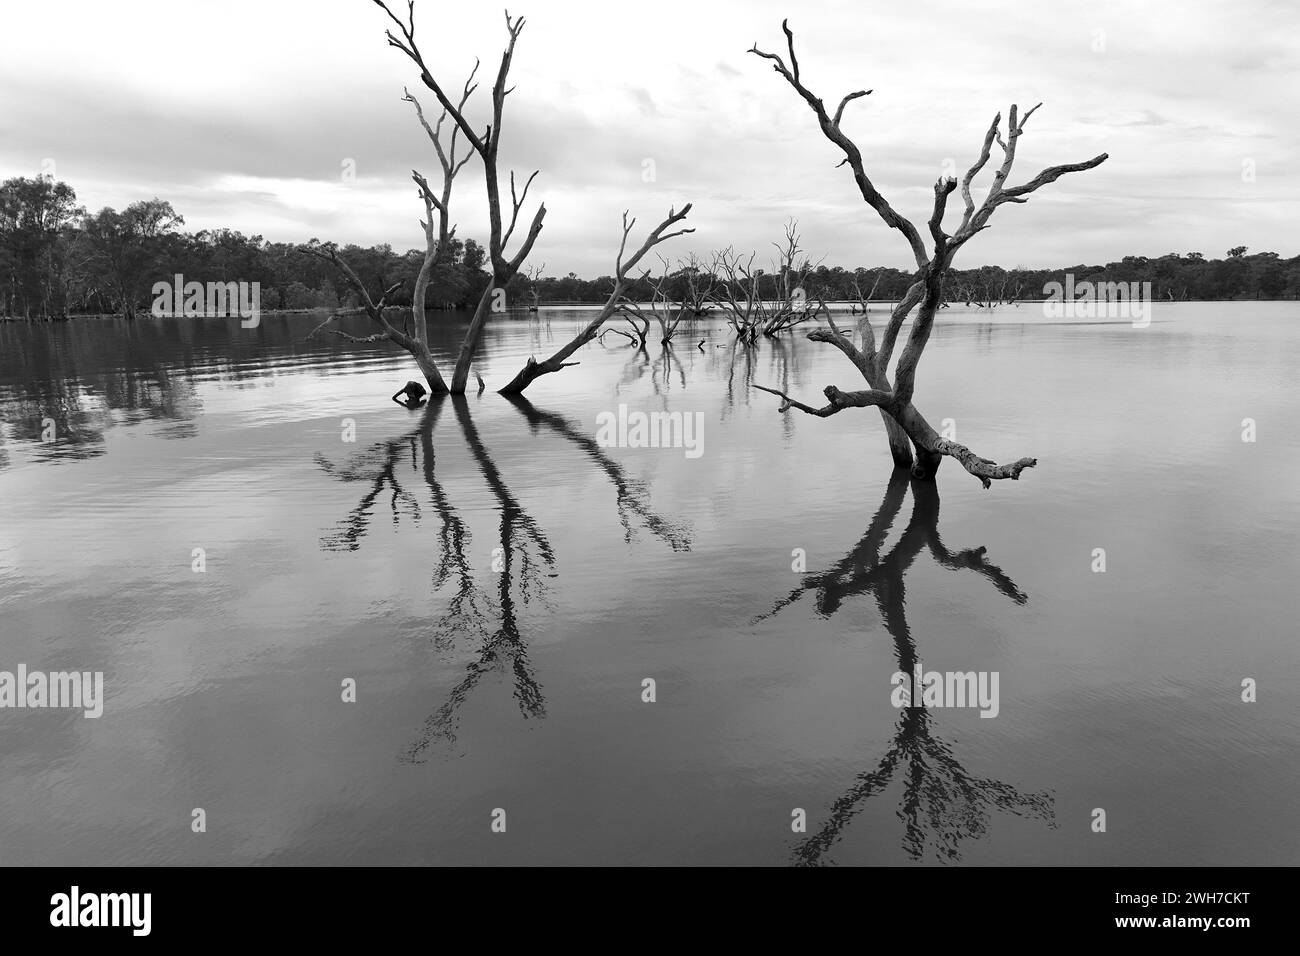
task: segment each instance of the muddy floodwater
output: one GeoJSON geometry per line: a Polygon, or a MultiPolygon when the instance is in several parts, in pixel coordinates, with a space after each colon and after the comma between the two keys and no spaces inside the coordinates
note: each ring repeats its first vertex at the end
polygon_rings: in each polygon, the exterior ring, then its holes
{"type": "MultiPolygon", "coordinates": [[[[949,459],[932,485],[894,477],[877,412],[853,409],[826,420],[780,411],[758,383],[816,402],[824,385],[862,386],[840,352],[797,335],[738,351],[717,317],[698,320],[668,352],[609,336],[579,352],[580,365],[537,380],[521,403],[494,394],[531,353],[543,357],[574,334],[584,313],[555,309],[490,325],[479,367],[489,390],[410,412],[387,398],[417,372],[405,352],[333,339],[302,341],[320,316],[267,317],[253,330],[234,320],[101,320],[0,325],[0,670],[103,672],[103,716],[65,709],[0,708],[0,861],[6,864],[487,863],[808,864],[1293,864],[1300,859],[1300,411],[1300,308],[1294,303],[1159,304],[1147,329],[1125,321],[1046,320],[1040,305],[943,312],[918,373],[916,403],[932,424],[995,461],[1037,456],[1039,466],[988,491],[949,459]],[[891,676],[923,669],[999,675],[996,717],[972,707],[895,708],[891,676]],[[675,412],[702,424],[692,447],[624,447],[597,440],[600,415],[675,412]]],[[[464,317],[431,316],[443,357],[458,343],[464,317]]]]}

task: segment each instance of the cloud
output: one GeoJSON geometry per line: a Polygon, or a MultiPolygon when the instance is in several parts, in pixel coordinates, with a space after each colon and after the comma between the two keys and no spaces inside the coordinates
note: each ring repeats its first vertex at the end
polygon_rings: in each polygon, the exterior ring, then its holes
{"type": "MultiPolygon", "coordinates": [[[[831,105],[851,89],[875,90],[848,106],[843,126],[860,146],[875,184],[902,213],[923,224],[936,177],[971,163],[993,113],[1044,101],[1020,142],[1016,178],[1027,178],[1044,166],[1110,152],[1111,160],[1095,171],[1058,180],[1023,207],[1008,207],[963,254],[963,266],[989,262],[1047,265],[1167,252],[1193,242],[1208,249],[1242,243],[1292,255],[1296,203],[1289,174],[1300,136],[1291,119],[1300,79],[1300,34],[1291,5],[1255,0],[1223,8],[1117,2],[972,5],[954,0],[883,7],[867,16],[855,1],[804,4],[793,21],[804,80],[831,105]]],[[[9,10],[0,44],[0,176],[34,175],[48,158],[91,209],[156,196],[171,200],[193,229],[226,226],[288,242],[320,236],[405,249],[421,243],[411,169],[434,175],[438,164],[401,91],[407,86],[434,116],[436,104],[407,61],[383,41],[384,17],[372,5],[343,0],[297,5],[246,0],[140,1],[127,8],[84,0],[50,0],[9,10]],[[343,182],[344,162],[356,168],[356,182],[343,182]]],[[[537,252],[552,272],[609,273],[625,208],[647,229],[672,206],[693,200],[695,234],[674,242],[674,253],[732,245],[765,253],[787,216],[799,219],[808,251],[831,265],[908,265],[907,245],[868,209],[806,106],[749,47],[783,51],[782,6],[773,0],[711,4],[670,0],[620,23],[616,11],[569,0],[532,11],[516,51],[502,145],[502,163],[522,175],[541,170],[531,194],[550,210],[537,252]]],[[[472,121],[482,128],[504,34],[499,9],[417,2],[426,57],[454,89],[482,56],[472,121]]],[[[460,236],[487,232],[481,174],[471,162],[452,202],[460,236]]]]}

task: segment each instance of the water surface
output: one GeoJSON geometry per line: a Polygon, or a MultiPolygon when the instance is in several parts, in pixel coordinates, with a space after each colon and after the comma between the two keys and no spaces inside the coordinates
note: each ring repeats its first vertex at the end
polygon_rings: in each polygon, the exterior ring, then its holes
{"type": "MultiPolygon", "coordinates": [[[[580,351],[581,365],[537,381],[521,404],[488,391],[409,412],[386,398],[417,371],[396,349],[304,338],[318,317],[268,317],[253,331],[232,320],[97,320],[0,326],[0,668],[103,670],[108,698],[98,721],[67,711],[0,710],[0,862],[14,864],[388,863],[1283,864],[1299,859],[1300,660],[1295,628],[1300,567],[1300,439],[1293,426],[1300,350],[1295,303],[1162,304],[1153,324],[1044,321],[1034,305],[975,314],[946,310],[919,371],[916,402],[936,428],[950,418],[958,440],[999,462],[1036,455],[1039,467],[986,491],[950,460],[930,486],[892,475],[878,414],[854,409],[825,420],[779,411],[760,383],[815,401],[826,384],[858,388],[857,373],[836,350],[797,336],[737,351],[715,317],[698,321],[669,352],[631,349],[616,335],[580,351]],[[1000,712],[894,709],[889,675],[919,658],[927,669],[1000,672],[1000,712]],[[704,413],[704,453],[596,445],[596,415],[619,408],[704,413]],[[1242,679],[1259,681],[1258,703],[1240,701],[1242,679]],[[1093,808],[1107,810],[1107,833],[1090,832],[1093,808]],[[207,833],[190,832],[193,808],[207,811],[207,833]],[[807,811],[807,833],[791,832],[793,809],[807,811]],[[507,832],[490,832],[493,809],[506,810],[507,832]],[[1242,442],[1242,419],[1255,419],[1258,441],[1242,442]],[[343,679],[356,680],[357,702],[341,701],[343,679]],[[1095,548],[1106,549],[1107,572],[1093,573],[1095,548]],[[795,548],[806,552],[806,573],[791,571],[795,548]]],[[[559,310],[490,327],[479,369],[491,387],[571,337],[583,315],[559,310]]],[[[435,316],[437,346],[451,355],[464,319],[435,316]]]]}

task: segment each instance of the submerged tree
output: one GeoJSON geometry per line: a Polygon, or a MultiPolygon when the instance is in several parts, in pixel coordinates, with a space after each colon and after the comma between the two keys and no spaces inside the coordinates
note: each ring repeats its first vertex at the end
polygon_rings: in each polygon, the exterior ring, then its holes
{"type": "Polygon", "coordinates": [[[661,345],[668,346],[681,323],[690,313],[690,305],[685,299],[677,300],[672,297],[668,287],[670,276],[667,261],[660,257],[662,268],[659,278],[650,279],[648,273],[645,279],[649,282],[650,294],[647,303],[639,303],[629,296],[624,295],[621,306],[625,316],[630,320],[634,317],[642,323],[639,345],[644,343],[652,319],[659,324],[661,336],[661,345]]]}
{"type": "MultiPolygon", "coordinates": [[[[530,356],[526,364],[499,393],[507,395],[519,395],[537,378],[579,363],[568,360],[578,349],[596,338],[605,322],[615,315],[624,301],[624,294],[633,281],[629,274],[656,245],[674,237],[695,231],[689,227],[667,232],[670,227],[686,218],[692,207],[688,202],[680,212],[670,209],[668,216],[652,230],[641,247],[625,261],[627,239],[636,221],[635,217],[629,220],[626,210],[623,215],[623,233],[616,261],[614,288],[601,310],[564,346],[547,359],[541,362],[530,356]]],[[[642,330],[639,344],[644,344],[645,334],[642,330]]],[[[648,328],[648,318],[644,326],[648,328]]]]}
{"type": "Polygon", "coordinates": [[[469,378],[469,371],[490,312],[503,300],[505,287],[519,272],[541,230],[547,209],[540,203],[517,249],[507,258],[506,247],[514,232],[537,170],[518,189],[513,171],[509,175],[509,217],[506,221],[498,159],[506,97],[514,90],[507,85],[515,47],[526,20],[505,15],[508,39],[491,92],[492,119],[482,132],[476,132],[465,116],[465,106],[477,86],[473,83],[477,62],[457,101],[452,100],[429,69],[416,41],[415,0],[408,0],[407,20],[398,18],[383,0],[374,0],[398,29],[385,31],[388,43],[402,52],[418,67],[421,82],[434,94],[442,111],[436,125],[429,126],[419,101],[407,91],[404,98],[414,104],[419,120],[433,143],[443,171],[442,191],[436,194],[419,172],[412,172],[425,208],[426,251],[417,280],[412,308],[414,335],[395,327],[385,315],[389,297],[402,285],[398,283],[382,290],[376,298],[332,244],[310,243],[310,250],[333,263],[358,297],[365,312],[381,330],[361,339],[333,329],[328,330],[354,341],[392,340],[414,356],[434,394],[464,394],[469,378]],[[487,258],[491,278],[482,293],[456,359],[450,383],[445,382],[428,347],[423,300],[433,271],[445,254],[454,232],[448,215],[453,180],[469,157],[456,160],[456,142],[461,135],[483,163],[489,218],[487,258]],[[444,150],[442,126],[448,116],[453,121],[448,146],[444,150]],[[434,210],[438,212],[438,227],[434,230],[434,210]]]}
{"type": "MultiPolygon", "coordinates": [[[[359,299],[363,310],[380,328],[379,332],[363,337],[354,336],[332,325],[337,313],[310,333],[307,338],[322,330],[354,342],[393,341],[412,355],[434,394],[447,393],[448,389],[429,347],[425,309],[428,290],[436,269],[449,260],[455,238],[455,228],[450,219],[451,194],[455,178],[471,156],[457,157],[459,127],[453,124],[448,144],[443,144],[443,126],[449,113],[444,109],[434,125],[430,125],[417,98],[404,89],[404,101],[412,103],[418,119],[434,148],[442,170],[442,186],[436,195],[425,177],[417,170],[412,170],[412,179],[425,206],[425,218],[421,223],[427,243],[415,280],[411,311],[411,325],[400,330],[388,321],[387,298],[403,284],[398,282],[384,289],[376,302],[363,279],[340,253],[335,243],[319,243],[315,240],[302,247],[305,251],[332,264],[359,299]]],[[[479,67],[477,62],[463,88],[457,108],[463,109],[476,87],[473,81],[479,67]]]]}
{"type": "Polygon", "coordinates": [[[509,174],[510,210],[508,224],[503,213],[502,189],[498,163],[505,99],[514,88],[507,86],[515,45],[525,23],[524,18],[512,18],[506,11],[505,18],[509,38],[492,89],[492,120],[483,133],[477,133],[467,120],[462,107],[451,100],[431,72],[417,44],[413,0],[408,0],[408,17],[405,23],[394,14],[383,0],[373,0],[393,22],[401,36],[395,36],[391,30],[386,33],[389,44],[403,53],[418,67],[421,81],[434,95],[482,161],[489,212],[489,232],[487,259],[492,278],[482,293],[461,346],[453,372],[450,390],[453,394],[464,394],[469,376],[469,367],[476,351],[490,312],[510,281],[520,270],[541,231],[546,211],[545,204],[539,204],[527,232],[512,255],[507,259],[506,246],[514,232],[529,189],[538,172],[534,171],[518,191],[513,171],[509,174]]]}
{"type": "Polygon", "coordinates": [[[774,273],[769,275],[753,266],[758,253],[751,253],[747,259],[730,247],[714,254],[713,268],[720,278],[712,293],[713,301],[728,314],[727,324],[733,328],[740,342],[748,346],[756,343],[760,335],[772,338],[812,319],[815,313],[805,286],[815,264],[805,256],[800,246],[796,221],[786,223],[784,241],[771,243],[777,249],[778,257],[773,263],[774,273]]]}
{"type": "Polygon", "coordinates": [[[539,312],[540,300],[540,283],[544,275],[545,263],[529,267],[524,271],[528,282],[528,292],[532,301],[529,312],[534,313],[539,312]]]}
{"type": "Polygon", "coordinates": [[[955,177],[940,178],[934,185],[933,211],[927,225],[933,246],[928,250],[917,227],[889,204],[868,177],[860,150],[840,127],[847,103],[870,93],[868,89],[845,94],[832,116],[821,99],[803,84],[789,24],[783,21],[790,63],[778,54],[761,51],[756,44],[748,51],[773,63],[773,67],[813,110],[824,136],[841,150],[862,196],[888,226],[903,233],[917,264],[912,283],[890,314],[878,344],[868,315],[859,322],[860,348],[826,314],[830,328],[813,330],[807,337],[839,347],[860,372],[870,388],[846,392],[830,384],[823,390],[828,403],[820,408],[807,405],[778,390],[756,386],[782,398],[781,411],[793,408],[823,418],[848,408],[877,407],[884,421],[895,466],[910,468],[916,478],[933,478],[944,455],[954,457],[988,489],[994,479],[1015,478],[1038,462],[1029,456],[1003,466],[977,455],[965,446],[941,437],[913,404],[917,367],[930,336],[935,316],[943,300],[943,286],[957,252],[976,234],[987,228],[993,212],[1004,203],[1025,203],[1034,191],[1068,173],[1092,169],[1108,159],[1105,153],[1083,162],[1048,167],[1021,185],[1009,186],[1018,140],[1037,105],[1020,117],[1016,104],[1010,107],[1004,140],[999,112],[986,133],[979,156],[959,183],[965,208],[958,227],[951,235],[942,228],[948,198],[959,186],[955,177]],[[1003,150],[1003,160],[982,203],[976,206],[971,194],[972,181],[989,161],[994,141],[1003,150]],[[917,311],[890,384],[888,369],[901,328],[913,309],[917,311]]]}
{"type": "Polygon", "coordinates": [[[690,253],[680,264],[676,276],[682,284],[680,299],[683,305],[689,309],[692,315],[700,317],[713,309],[712,294],[717,279],[712,271],[705,269],[704,264],[695,253],[690,253]]]}
{"type": "Polygon", "coordinates": [[[698,256],[692,253],[677,261],[674,269],[663,256],[659,256],[661,267],[659,277],[653,278],[650,270],[646,270],[635,284],[636,288],[624,293],[621,303],[624,318],[635,327],[638,320],[641,324],[638,345],[644,345],[652,319],[659,324],[661,345],[668,347],[683,322],[703,315],[714,308],[711,298],[717,280],[713,273],[705,270],[698,256]]]}
{"type": "Polygon", "coordinates": [[[1007,271],[995,266],[984,266],[956,281],[956,300],[962,302],[968,307],[973,306],[978,309],[993,309],[1003,304],[1014,304],[1023,296],[1025,281],[1023,275],[1019,269],[1007,271]]]}
{"type": "MultiPolygon", "coordinates": [[[[435,96],[443,112],[435,125],[430,126],[417,99],[407,91],[405,98],[414,104],[419,119],[434,146],[444,173],[440,196],[417,171],[412,173],[425,206],[426,251],[417,281],[413,303],[414,335],[395,327],[386,316],[389,298],[402,283],[383,288],[376,298],[332,244],[310,243],[309,250],[333,263],[381,331],[365,337],[352,336],[337,329],[327,330],[356,342],[392,340],[415,356],[433,394],[464,394],[470,369],[490,313],[504,311],[506,289],[520,274],[542,228],[546,207],[540,203],[517,249],[507,256],[506,247],[520,222],[520,214],[537,171],[528,176],[519,190],[513,171],[509,175],[508,222],[498,161],[505,99],[515,88],[507,86],[515,46],[526,20],[505,14],[508,39],[491,93],[492,117],[484,132],[476,132],[465,116],[465,106],[474,90],[475,65],[458,101],[453,102],[433,75],[416,41],[414,0],[409,0],[406,21],[395,15],[384,0],[374,0],[396,27],[386,32],[388,43],[406,55],[418,69],[421,81],[435,96]],[[449,209],[452,182],[468,157],[457,161],[455,150],[458,136],[462,136],[482,161],[489,214],[489,234],[485,257],[490,279],[484,287],[457,356],[450,383],[445,382],[428,347],[423,300],[432,273],[453,238],[449,209]],[[448,116],[452,119],[450,145],[444,151],[442,127],[448,116]],[[438,229],[434,229],[433,212],[438,211],[438,229]]],[[[566,361],[577,349],[597,336],[602,325],[614,314],[620,300],[633,280],[627,275],[651,247],[691,229],[667,233],[663,231],[686,216],[691,208],[689,203],[679,212],[670,210],[668,217],[651,233],[644,246],[625,263],[623,257],[632,224],[624,213],[624,231],[616,268],[615,287],[603,309],[566,346],[542,363],[530,357],[526,366],[500,391],[505,394],[520,394],[537,377],[577,363],[566,361]]],[[[533,289],[533,312],[537,307],[537,272],[526,275],[533,289]]]]}

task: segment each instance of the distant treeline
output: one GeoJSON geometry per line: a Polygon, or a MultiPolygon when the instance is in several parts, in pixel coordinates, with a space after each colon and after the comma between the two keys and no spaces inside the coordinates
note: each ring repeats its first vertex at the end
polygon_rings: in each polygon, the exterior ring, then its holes
{"type": "MultiPolygon", "coordinates": [[[[90,214],[78,205],[73,187],[48,177],[10,179],[0,186],[0,315],[35,318],[92,313],[119,313],[129,317],[150,308],[152,284],[182,274],[187,281],[260,283],[262,310],[334,309],[356,307],[355,294],[342,288],[331,265],[294,244],[271,242],[228,229],[183,232],[184,219],[166,201],[155,199],[90,214]]],[[[1224,258],[1205,258],[1201,252],[1172,253],[1156,258],[1131,256],[1103,265],[1078,265],[1057,269],[1008,269],[992,266],[952,271],[947,293],[951,300],[983,305],[1044,297],[1044,286],[1072,274],[1075,282],[1150,282],[1154,298],[1164,300],[1293,299],[1300,297],[1300,255],[1287,260],[1272,252],[1251,253],[1243,246],[1228,250],[1224,258]]],[[[428,308],[472,308],[489,282],[484,248],[473,239],[456,240],[433,274],[426,302],[428,308]]],[[[804,281],[806,296],[831,301],[855,300],[859,292],[875,301],[897,301],[912,281],[912,274],[901,270],[818,266],[809,270],[804,281]]],[[[344,246],[339,253],[375,292],[402,283],[389,303],[409,306],[423,250],[398,251],[385,244],[370,247],[344,246]]],[[[522,307],[535,302],[595,303],[604,301],[614,286],[612,276],[583,279],[571,273],[563,277],[518,275],[505,289],[508,303],[522,307]]],[[[688,274],[694,271],[697,289],[710,266],[706,258],[694,266],[672,266],[664,289],[674,300],[687,298],[688,274]]],[[[648,300],[654,291],[649,280],[639,280],[629,289],[628,298],[648,300]]],[[[760,287],[777,295],[777,275],[767,274],[760,287]]]]}

